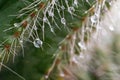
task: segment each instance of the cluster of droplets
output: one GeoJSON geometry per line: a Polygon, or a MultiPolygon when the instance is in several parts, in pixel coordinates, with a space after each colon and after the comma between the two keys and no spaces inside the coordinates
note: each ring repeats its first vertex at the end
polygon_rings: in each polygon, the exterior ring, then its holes
{"type": "MultiPolygon", "coordinates": [[[[3,49],[4,53],[8,54],[11,53],[15,56],[17,53],[17,48],[20,47],[23,49],[24,46],[23,45],[24,41],[32,42],[35,47],[38,48],[42,47],[43,43],[43,42],[39,37],[38,31],[39,27],[41,27],[43,34],[43,38],[44,40],[45,26],[46,23],[49,27],[51,32],[54,33],[54,28],[52,24],[53,22],[59,29],[60,27],[56,21],[56,17],[59,17],[60,19],[61,25],[62,23],[65,27],[67,24],[67,20],[65,17],[65,12],[69,13],[71,16],[71,17],[75,16],[79,16],[75,14],[76,10],[75,8],[78,8],[80,3],[79,4],[79,0],[71,0],[73,1],[72,5],[69,4],[69,0],[65,0],[64,2],[61,0],[61,2],[57,0],[51,0],[45,1],[39,0],[35,0],[34,2],[30,4],[26,7],[21,10],[20,9],[20,14],[18,15],[18,19],[19,18],[28,14],[26,18],[20,22],[18,23],[14,23],[12,28],[7,29],[4,31],[6,31],[14,28],[18,30],[6,41],[13,41],[9,43],[11,44],[9,45],[5,45],[3,49]],[[57,12],[57,16],[55,15],[55,11],[57,12]],[[14,35],[14,39],[13,37],[14,35]],[[41,16],[42,15],[44,16],[41,16]]],[[[76,60],[76,54],[77,54],[81,55],[77,57],[82,58],[84,57],[84,52],[87,48],[85,38],[87,33],[87,39],[89,36],[93,31],[90,30],[94,27],[98,30],[98,26],[97,25],[99,24],[101,13],[102,15],[101,10],[104,9],[105,0],[98,0],[87,12],[86,10],[87,18],[86,15],[84,19],[82,22],[82,26],[81,30],[80,27],[75,29],[73,29],[72,33],[68,34],[68,35],[62,43],[61,41],[60,51],[64,52],[62,53],[68,53],[66,54],[70,55],[70,64],[76,63],[77,64],[79,60],[76,60]]],[[[64,76],[63,72],[60,76],[64,76]]],[[[5,57],[3,57],[2,61],[3,63],[4,58],[5,57]]],[[[111,30],[114,30],[112,29],[114,28],[110,27],[111,30]]],[[[87,0],[85,1],[89,3],[89,1],[87,0]]],[[[2,55],[2,56],[4,55],[2,53],[0,56],[2,55]]],[[[47,76],[46,76],[47,78],[49,77],[47,76]]]]}
{"type": "MultiPolygon", "coordinates": [[[[108,6],[107,8],[106,3],[111,3],[106,0],[100,0],[96,1],[93,5],[89,10],[84,13],[88,15],[86,16],[84,16],[81,22],[82,22],[82,26],[77,28],[73,28],[73,31],[70,32],[70,34],[68,34],[64,40],[59,44],[61,44],[59,49],[58,53],[60,53],[60,54],[59,58],[57,54],[57,58],[58,57],[57,59],[60,59],[59,62],[59,64],[55,64],[60,68],[59,72],[60,70],[60,76],[65,76],[69,74],[69,70],[67,74],[67,71],[63,69],[63,65],[64,65],[64,67],[67,65],[61,63],[63,62],[63,63],[67,61],[68,61],[68,65],[80,65],[78,66],[82,65],[82,69],[84,66],[85,70],[87,68],[83,65],[83,64],[84,64],[86,64],[84,62],[82,63],[81,60],[81,59],[85,59],[85,58],[89,60],[89,56],[85,53],[90,47],[89,41],[91,40],[92,36],[92,34],[96,34],[100,33],[98,32],[100,28],[99,24],[100,24],[101,19],[104,13],[102,13],[106,10],[108,10],[108,6]],[[60,57],[66,57],[64,56],[69,55],[69,59],[64,60],[60,57]],[[63,56],[60,55],[62,54],[63,56]],[[76,55],[77,53],[77,57],[76,55]],[[81,64],[79,63],[81,62],[81,64]],[[61,66],[62,64],[62,67],[61,66]]],[[[68,1],[66,0],[65,2],[67,6],[67,7],[67,11],[72,15],[76,15],[74,14],[75,8],[73,7],[76,6],[77,7],[78,5],[77,0],[74,0],[74,6],[73,6],[68,6],[68,1]]],[[[61,23],[65,25],[66,23],[66,19],[63,17],[61,17],[61,23]]],[[[61,5],[61,9],[65,10],[66,8],[66,7],[62,6],[61,5]]],[[[109,28],[112,30],[114,30],[114,28],[112,27],[109,28]]],[[[87,0],[85,1],[89,3],[89,1],[87,0]]]]}
{"type": "MultiPolygon", "coordinates": [[[[92,13],[90,19],[91,23],[92,24],[90,25],[95,27],[98,32],[100,30],[98,29],[102,29],[99,27],[99,22],[100,22],[102,18],[101,15],[102,15],[106,12],[109,11],[109,6],[111,6],[111,4],[115,1],[109,0],[100,0],[95,3],[97,4],[94,4],[91,10],[92,13]],[[108,6],[106,6],[106,3],[110,5],[108,6]]],[[[114,30],[112,29],[114,28],[110,27],[111,30],[114,30]]]]}
{"type": "MultiPolygon", "coordinates": [[[[1,58],[1,62],[3,63],[6,56],[7,56],[7,59],[9,59],[9,56],[12,54],[15,58],[15,54],[16,56],[20,48],[21,49],[22,49],[23,52],[22,52],[24,56],[24,42],[30,42],[37,48],[38,48],[42,47],[43,43],[43,42],[39,37],[38,31],[39,27],[41,27],[43,34],[43,39],[44,41],[44,36],[45,36],[44,34],[46,25],[45,27],[45,23],[46,24],[49,26],[50,30],[50,31],[54,33],[54,29],[52,24],[54,23],[59,29],[61,27],[59,26],[58,25],[58,24],[55,19],[56,18],[55,11],[56,9],[57,15],[58,16],[59,16],[61,20],[61,24],[65,25],[66,26],[67,21],[66,21],[64,12],[66,11],[72,15],[74,14],[75,10],[74,6],[75,7],[78,7],[78,1],[76,0],[72,0],[74,1],[73,5],[69,5],[68,2],[70,1],[66,0],[65,3],[65,5],[64,4],[63,6],[64,2],[61,2],[57,0],[49,0],[47,1],[37,0],[33,2],[26,3],[24,4],[28,4],[28,6],[20,10],[18,16],[17,14],[17,18],[20,18],[25,16],[25,17],[21,22],[17,22],[12,25],[14,27],[11,27],[3,31],[7,31],[13,29],[15,29],[16,30],[13,35],[12,35],[5,40],[1,45],[1,51],[2,53],[0,54],[1,58]],[[66,4],[67,7],[65,7],[66,4]],[[62,10],[62,14],[61,12],[62,10]],[[42,15],[44,16],[41,16],[42,15]]],[[[14,59],[13,60],[14,62],[14,59]]]]}
{"type": "Polygon", "coordinates": [[[25,36],[26,38],[26,35],[23,35],[27,33],[29,35],[28,38],[31,37],[32,37],[33,41],[33,45],[36,40],[36,39],[40,38],[37,36],[39,36],[37,32],[38,26],[40,26],[42,30],[43,34],[43,38],[44,40],[45,26],[46,28],[45,24],[47,24],[49,27],[51,32],[54,33],[55,33],[54,30],[54,28],[52,24],[54,23],[56,27],[57,26],[59,28],[61,27],[57,25],[59,24],[56,22],[56,18],[55,11],[57,12],[57,17],[59,16],[61,20],[61,24],[65,25],[66,26],[67,21],[65,17],[65,13],[64,15],[65,11],[66,11],[73,16],[75,11],[75,8],[79,6],[79,4],[78,0],[71,0],[73,1],[72,5],[70,5],[68,0],[64,1],[52,0],[48,1],[50,0],[46,1],[39,0],[35,1],[30,4],[26,7],[21,10],[20,11],[20,15],[19,13],[18,17],[21,17],[27,14],[29,14],[26,19],[21,22],[22,23],[14,23],[14,25],[17,29],[18,28],[24,23],[23,21],[27,21],[26,27],[25,28],[22,32],[20,37],[22,41],[25,36]],[[42,17],[40,16],[43,15],[42,17]]]}
{"type": "Polygon", "coordinates": [[[22,43],[25,41],[33,42],[33,43],[36,48],[40,48],[42,46],[42,42],[39,37],[37,30],[37,28],[38,30],[37,25],[33,24],[34,25],[30,24],[33,22],[31,20],[29,21],[30,20],[19,23],[14,23],[14,27],[17,28],[20,33],[19,37],[18,35],[19,39],[19,42],[22,43]],[[29,40],[30,36],[33,40],[34,41],[29,40]],[[27,32],[27,36],[26,34],[27,32]],[[30,22],[30,23],[29,24],[29,22],[30,22]],[[32,26],[31,27],[31,25],[32,25],[32,26]],[[22,28],[23,27],[25,28],[22,28]]]}
{"type": "MultiPolygon", "coordinates": [[[[37,26],[36,23],[38,22],[37,17],[38,19],[38,14],[40,14],[36,12],[39,10],[34,9],[36,10],[34,10],[31,12],[30,13],[27,17],[20,22],[15,23],[11,26],[14,26],[4,30],[4,32],[8,31],[12,29],[15,29],[15,33],[14,31],[13,34],[9,36],[8,36],[6,40],[2,42],[0,46],[1,46],[1,50],[0,51],[1,51],[0,58],[1,63],[2,63],[9,60],[10,55],[13,55],[13,62],[14,60],[14,59],[17,54],[20,48],[21,50],[22,48],[23,57],[24,55],[24,42],[29,41],[27,42],[32,42],[35,47],[38,48],[42,47],[43,42],[42,41],[39,37],[37,30],[37,26]],[[30,39],[31,37],[31,41],[30,39]]],[[[20,17],[24,15],[24,13],[19,15],[17,16],[20,17]]]]}
{"type": "MultiPolygon", "coordinates": [[[[32,3],[28,6],[25,9],[24,7],[21,11],[20,9],[20,15],[19,13],[18,18],[19,18],[29,13],[29,14],[25,19],[18,23],[14,23],[12,26],[14,27],[11,27],[3,31],[7,31],[14,28],[16,29],[16,33],[15,31],[14,34],[9,37],[2,43],[1,43],[0,47],[1,45],[1,55],[0,53],[1,63],[3,63],[6,56],[8,60],[11,53],[13,56],[17,55],[17,49],[21,47],[23,49],[25,48],[23,48],[24,46],[23,45],[24,41],[28,41],[33,43],[33,44],[36,48],[40,48],[41,47],[43,43],[39,37],[37,30],[37,26],[42,24],[39,24],[39,20],[37,20],[41,18],[39,16],[40,12],[44,11],[42,12],[44,12],[43,23],[48,23],[49,25],[51,24],[47,22],[49,22],[46,16],[46,13],[47,8],[48,8],[50,7],[45,8],[46,10],[43,11],[45,3],[42,2],[37,0],[38,1],[36,1],[32,3]],[[31,37],[33,40],[28,39],[31,37]],[[25,12],[23,13],[21,13],[21,12],[25,12]]],[[[54,16],[52,12],[51,11],[50,16],[52,13],[52,16],[54,16]]],[[[52,2],[53,4],[53,1],[52,2]]],[[[54,3],[55,5],[55,2],[54,3]]]]}

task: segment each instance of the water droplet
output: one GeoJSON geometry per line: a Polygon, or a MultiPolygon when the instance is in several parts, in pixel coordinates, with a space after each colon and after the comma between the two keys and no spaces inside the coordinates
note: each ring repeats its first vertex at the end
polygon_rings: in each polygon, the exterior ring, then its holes
{"type": "Polygon", "coordinates": [[[18,26],[19,28],[21,24],[19,23],[14,23],[14,27],[18,28],[18,26]]]}
{"type": "Polygon", "coordinates": [[[37,26],[34,26],[34,30],[37,30],[38,29],[37,26]]]}
{"type": "Polygon", "coordinates": [[[34,6],[37,7],[36,3],[34,6]]]}
{"type": "Polygon", "coordinates": [[[74,7],[68,7],[68,11],[69,13],[73,13],[75,11],[74,7]]]}
{"type": "Polygon", "coordinates": [[[61,18],[61,23],[65,25],[66,23],[66,22],[65,18],[61,18]]]}
{"type": "Polygon", "coordinates": [[[110,31],[114,31],[114,27],[113,26],[109,26],[110,31]]]}
{"type": "Polygon", "coordinates": [[[78,42],[79,47],[84,50],[86,50],[86,47],[84,43],[82,42],[78,42]]]}
{"type": "Polygon", "coordinates": [[[62,5],[61,8],[63,10],[66,8],[62,5]]]}
{"type": "Polygon", "coordinates": [[[62,71],[60,74],[61,77],[65,77],[65,75],[62,71]]]}
{"type": "Polygon", "coordinates": [[[96,13],[95,15],[91,16],[91,21],[93,24],[97,22],[98,16],[96,13]]]}
{"type": "Polygon", "coordinates": [[[96,19],[97,20],[95,16],[91,16],[91,21],[92,23],[96,23],[96,19]]]}
{"type": "Polygon", "coordinates": [[[112,0],[107,0],[107,2],[108,2],[110,6],[114,3],[113,2],[112,0]]]}
{"type": "Polygon", "coordinates": [[[38,38],[36,38],[33,43],[36,48],[40,48],[42,46],[43,42],[38,38]]]}
{"type": "Polygon", "coordinates": [[[54,15],[55,14],[51,11],[48,12],[49,16],[53,17],[54,15]]]}
{"type": "Polygon", "coordinates": [[[54,29],[53,28],[49,29],[52,31],[50,32],[54,32],[54,29]]]}
{"type": "Polygon", "coordinates": [[[74,1],[73,5],[77,7],[78,6],[78,2],[79,1],[75,0],[74,1]]]}
{"type": "Polygon", "coordinates": [[[20,43],[23,43],[23,40],[19,40],[20,43]]]}
{"type": "Polygon", "coordinates": [[[47,80],[49,76],[47,75],[45,75],[45,77],[47,80]]]}
{"type": "Polygon", "coordinates": [[[35,11],[37,12],[38,10],[36,7],[35,11]]]}
{"type": "Polygon", "coordinates": [[[47,22],[47,18],[45,17],[43,17],[43,22],[47,22]]]}

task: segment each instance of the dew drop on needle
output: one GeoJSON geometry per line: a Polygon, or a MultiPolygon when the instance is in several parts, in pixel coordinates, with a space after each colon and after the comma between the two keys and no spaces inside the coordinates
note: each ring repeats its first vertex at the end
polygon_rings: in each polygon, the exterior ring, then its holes
{"type": "Polygon", "coordinates": [[[76,0],[74,0],[74,5],[77,6],[78,5],[78,1],[76,0]]]}
{"type": "Polygon", "coordinates": [[[43,17],[43,22],[47,22],[47,18],[45,17],[43,17]]]}
{"type": "Polygon", "coordinates": [[[66,23],[66,22],[65,18],[61,18],[61,23],[65,25],[66,23]]]}
{"type": "Polygon", "coordinates": [[[78,42],[78,45],[81,49],[86,50],[86,47],[84,43],[82,42],[78,42]]]}
{"type": "Polygon", "coordinates": [[[33,43],[36,48],[40,48],[42,46],[43,42],[38,38],[36,38],[33,43]]]}
{"type": "Polygon", "coordinates": [[[74,7],[68,7],[68,11],[71,15],[75,10],[74,7]]]}
{"type": "Polygon", "coordinates": [[[54,15],[55,14],[51,11],[48,12],[50,13],[48,13],[50,17],[53,17],[54,15]]]}
{"type": "Polygon", "coordinates": [[[18,26],[19,28],[21,24],[19,23],[14,23],[14,27],[18,28],[18,26]]]}
{"type": "Polygon", "coordinates": [[[62,4],[61,9],[64,10],[65,10],[65,8],[62,4]]]}
{"type": "Polygon", "coordinates": [[[96,23],[97,21],[97,17],[98,16],[95,15],[91,16],[91,21],[92,23],[96,23]]]}
{"type": "Polygon", "coordinates": [[[112,31],[114,31],[114,27],[113,26],[109,26],[109,30],[112,31]]]}

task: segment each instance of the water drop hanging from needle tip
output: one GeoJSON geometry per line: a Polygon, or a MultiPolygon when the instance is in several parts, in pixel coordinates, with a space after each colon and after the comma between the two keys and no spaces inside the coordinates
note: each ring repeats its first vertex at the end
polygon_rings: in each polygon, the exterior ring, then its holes
{"type": "Polygon", "coordinates": [[[61,23],[65,25],[66,23],[66,22],[65,18],[61,18],[61,23]]]}
{"type": "Polygon", "coordinates": [[[40,48],[42,46],[43,42],[38,38],[36,38],[33,43],[36,48],[40,48]]]}

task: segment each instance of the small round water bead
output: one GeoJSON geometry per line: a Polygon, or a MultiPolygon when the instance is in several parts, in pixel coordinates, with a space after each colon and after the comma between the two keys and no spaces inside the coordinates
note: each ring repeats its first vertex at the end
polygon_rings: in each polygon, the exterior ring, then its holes
{"type": "Polygon", "coordinates": [[[36,38],[33,43],[36,48],[40,48],[42,46],[43,42],[38,38],[36,38]]]}

